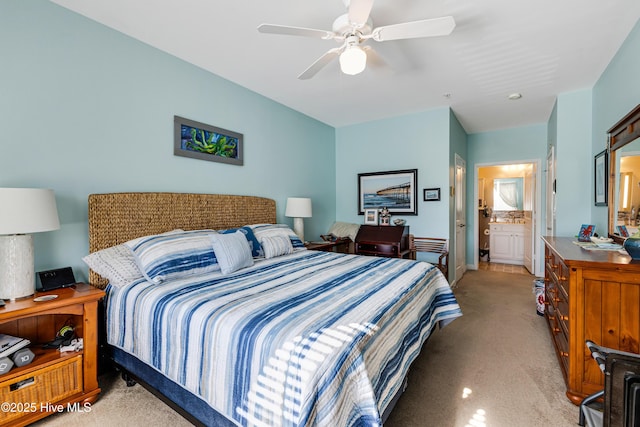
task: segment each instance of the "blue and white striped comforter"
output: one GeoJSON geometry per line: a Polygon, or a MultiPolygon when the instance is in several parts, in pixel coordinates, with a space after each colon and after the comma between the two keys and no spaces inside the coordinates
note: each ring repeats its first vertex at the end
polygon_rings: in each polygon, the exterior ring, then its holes
{"type": "Polygon", "coordinates": [[[258,262],[253,266],[223,277],[219,272],[154,285],[141,280],[123,288],[108,288],[108,343],[134,355],[209,403],[214,409],[240,425],[273,426],[381,426],[380,416],[401,386],[410,364],[417,356],[423,343],[438,322],[443,326],[462,314],[447,282],[438,269],[427,263],[398,259],[357,256],[315,251],[300,251],[293,254],[258,262]]]}

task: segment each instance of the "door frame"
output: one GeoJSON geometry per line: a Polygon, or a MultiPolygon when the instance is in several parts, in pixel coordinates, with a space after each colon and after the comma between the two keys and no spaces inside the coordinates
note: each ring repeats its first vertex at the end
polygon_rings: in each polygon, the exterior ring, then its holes
{"type": "Polygon", "coordinates": [[[534,221],[533,246],[533,252],[532,256],[534,259],[535,275],[540,277],[544,276],[544,264],[542,261],[543,254],[541,234],[543,216],[540,211],[542,198],[541,177],[542,168],[540,159],[527,159],[481,163],[475,164],[473,182],[474,201],[473,206],[473,224],[472,239],[474,247],[473,254],[473,259],[467,268],[477,270],[479,267],[479,217],[477,205],[477,201],[479,197],[478,188],[478,180],[479,168],[485,167],[532,163],[536,165],[535,182],[534,210],[532,213],[532,220],[534,221]]]}

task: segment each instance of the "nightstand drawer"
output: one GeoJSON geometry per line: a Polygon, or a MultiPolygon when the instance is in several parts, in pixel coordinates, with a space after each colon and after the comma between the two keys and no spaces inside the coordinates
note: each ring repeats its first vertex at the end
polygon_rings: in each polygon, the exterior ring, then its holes
{"type": "Polygon", "coordinates": [[[47,404],[53,404],[75,394],[82,392],[82,354],[67,358],[58,363],[30,372],[0,383],[0,402],[7,402],[15,407],[10,406],[0,412],[0,422],[6,422],[23,416],[28,413],[47,411],[47,404]]]}

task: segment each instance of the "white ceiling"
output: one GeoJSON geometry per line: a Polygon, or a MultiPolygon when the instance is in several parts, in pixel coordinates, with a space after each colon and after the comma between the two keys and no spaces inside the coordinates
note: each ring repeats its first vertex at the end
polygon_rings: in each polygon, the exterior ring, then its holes
{"type": "Polygon", "coordinates": [[[547,122],[557,94],[593,86],[640,17],[640,0],[436,0],[430,1],[376,0],[371,15],[375,27],[403,22],[452,15],[457,25],[451,36],[382,42],[367,41],[386,62],[383,66],[370,66],[360,75],[348,76],[341,73],[336,59],[310,80],[298,80],[297,76],[329,49],[339,46],[336,41],[257,33],[257,25],[267,23],[331,30],[333,20],[347,11],[341,0],[155,0],[51,0],[56,3],[332,126],[337,127],[437,108],[450,106],[468,133],[473,133],[547,122]],[[513,92],[522,92],[522,100],[510,101],[506,97],[513,92]]]}

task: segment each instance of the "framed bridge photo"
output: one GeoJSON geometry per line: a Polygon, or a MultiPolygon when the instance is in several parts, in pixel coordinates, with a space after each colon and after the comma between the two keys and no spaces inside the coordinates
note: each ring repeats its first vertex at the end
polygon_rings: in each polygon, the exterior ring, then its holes
{"type": "Polygon", "coordinates": [[[417,169],[408,169],[406,170],[388,171],[384,172],[362,173],[358,174],[358,215],[364,215],[365,210],[387,208],[391,214],[402,215],[417,215],[417,169]]]}

